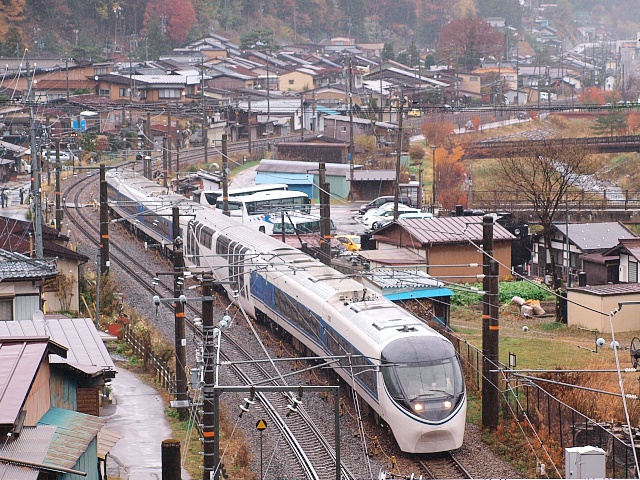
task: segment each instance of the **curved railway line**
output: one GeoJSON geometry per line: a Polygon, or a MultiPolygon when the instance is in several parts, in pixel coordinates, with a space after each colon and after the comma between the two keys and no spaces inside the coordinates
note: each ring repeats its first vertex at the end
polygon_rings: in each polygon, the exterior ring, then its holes
{"type": "MultiPolygon", "coordinates": [[[[275,425],[288,448],[288,455],[300,468],[294,477],[316,480],[330,479],[335,478],[335,465],[336,453],[331,440],[327,439],[301,405],[295,415],[284,416],[280,413],[287,411],[287,404],[291,404],[292,394],[257,394],[260,405],[275,425]]],[[[230,365],[237,379],[245,385],[265,384],[275,375],[259,363],[250,363],[256,359],[243,348],[229,335],[223,333],[225,352],[221,354],[221,358],[230,365]],[[241,365],[236,365],[236,361],[242,361],[241,365]]],[[[81,196],[86,189],[85,182],[97,180],[84,175],[66,189],[66,198],[72,197],[74,207],[65,206],[65,214],[87,239],[98,245],[97,241],[99,230],[90,217],[82,212],[82,201],[81,196]]],[[[154,288],[142,275],[145,269],[134,256],[112,243],[110,243],[111,261],[122,269],[151,294],[158,294],[158,287],[164,288],[169,295],[173,296],[173,286],[163,283],[161,279],[154,288]]],[[[341,464],[341,478],[345,480],[354,480],[358,478],[341,464]]],[[[202,339],[202,333],[191,320],[187,319],[188,326],[195,335],[202,339]]],[[[201,315],[196,308],[187,303],[186,307],[196,315],[201,315]]],[[[285,385],[284,381],[267,383],[285,385]]]]}

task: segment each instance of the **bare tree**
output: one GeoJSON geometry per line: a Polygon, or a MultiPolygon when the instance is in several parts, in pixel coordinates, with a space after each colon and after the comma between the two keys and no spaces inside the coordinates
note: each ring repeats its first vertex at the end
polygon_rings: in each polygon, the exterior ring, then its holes
{"type": "Polygon", "coordinates": [[[566,201],[570,202],[579,198],[582,192],[581,186],[590,175],[594,175],[599,168],[595,156],[589,154],[584,147],[575,143],[565,143],[560,146],[545,142],[539,143],[525,143],[517,150],[503,151],[499,161],[500,169],[504,175],[505,184],[509,184],[532,205],[535,216],[540,222],[547,257],[545,261],[546,274],[552,276],[553,288],[557,290],[560,286],[560,275],[556,268],[556,261],[551,249],[552,227],[559,211],[566,201]]]}

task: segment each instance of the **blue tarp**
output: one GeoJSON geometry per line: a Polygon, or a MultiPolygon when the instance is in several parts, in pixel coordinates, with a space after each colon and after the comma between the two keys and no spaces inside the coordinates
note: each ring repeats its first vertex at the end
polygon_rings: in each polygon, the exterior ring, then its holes
{"type": "Polygon", "coordinates": [[[387,299],[393,301],[399,300],[418,299],[452,296],[456,295],[452,290],[445,288],[426,288],[424,289],[405,290],[396,292],[383,293],[383,296],[387,299]]]}

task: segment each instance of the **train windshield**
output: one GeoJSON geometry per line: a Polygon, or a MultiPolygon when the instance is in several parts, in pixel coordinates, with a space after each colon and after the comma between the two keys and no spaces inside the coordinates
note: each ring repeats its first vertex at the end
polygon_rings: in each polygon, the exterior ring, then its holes
{"type": "Polygon", "coordinates": [[[464,382],[460,365],[453,346],[441,337],[416,337],[400,339],[390,343],[382,352],[382,373],[389,393],[400,403],[417,415],[428,420],[438,421],[446,418],[455,410],[455,406],[464,399],[464,382]]]}

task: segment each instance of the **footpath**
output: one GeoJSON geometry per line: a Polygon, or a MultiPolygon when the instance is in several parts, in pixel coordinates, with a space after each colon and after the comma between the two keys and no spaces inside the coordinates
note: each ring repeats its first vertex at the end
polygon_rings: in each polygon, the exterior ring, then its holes
{"type": "MultiPolygon", "coordinates": [[[[146,384],[133,373],[118,366],[116,375],[111,384],[114,403],[106,408],[103,415],[109,417],[105,428],[122,437],[111,450],[107,459],[107,480],[158,480],[162,479],[161,442],[172,437],[171,429],[165,417],[165,406],[162,398],[154,388],[146,384]]],[[[191,479],[184,469],[182,473],[182,480],[191,479]]]]}

